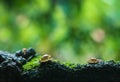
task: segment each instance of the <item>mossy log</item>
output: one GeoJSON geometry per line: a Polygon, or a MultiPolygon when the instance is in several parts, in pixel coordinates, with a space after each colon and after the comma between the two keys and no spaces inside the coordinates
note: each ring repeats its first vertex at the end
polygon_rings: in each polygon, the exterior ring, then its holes
{"type": "Polygon", "coordinates": [[[117,64],[112,61],[97,63],[99,64],[95,64],[79,65],[79,64],[74,67],[72,67],[72,68],[63,64],[61,64],[57,62],[47,61],[49,62],[41,63],[37,68],[33,69],[32,69],[23,73],[22,75],[24,80],[24,82],[120,82],[120,65],[119,63],[117,64]]]}
{"type": "Polygon", "coordinates": [[[113,61],[108,61],[104,62],[102,61],[98,63],[82,65],[78,64],[68,64],[70,65],[63,64],[60,62],[50,60],[50,61],[43,62],[39,62],[39,60],[36,56],[36,59],[30,60],[32,61],[29,61],[21,68],[16,65],[12,60],[11,64],[10,61],[3,65],[0,64],[0,82],[120,82],[120,63],[116,63],[113,61]],[[29,64],[30,66],[31,64],[33,66],[29,69],[26,69],[27,65],[29,68],[29,64]],[[38,63],[34,66],[33,64],[35,64],[37,62],[38,63]],[[36,62],[33,63],[33,60],[36,62]]]}

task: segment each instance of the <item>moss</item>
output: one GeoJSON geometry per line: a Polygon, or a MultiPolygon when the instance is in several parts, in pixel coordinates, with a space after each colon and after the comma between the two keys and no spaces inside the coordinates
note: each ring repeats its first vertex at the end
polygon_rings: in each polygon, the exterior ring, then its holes
{"type": "Polygon", "coordinates": [[[75,64],[67,62],[60,62],[60,64],[62,64],[66,66],[67,67],[71,68],[72,69],[78,65],[76,64],[75,64]]]}
{"type": "MultiPolygon", "coordinates": [[[[24,65],[23,66],[24,71],[26,71],[34,68],[39,66],[40,65],[40,61],[39,63],[41,57],[42,56],[38,55],[37,56],[32,59],[32,60],[28,62],[24,65]]],[[[66,67],[73,68],[77,66],[77,64],[72,64],[68,62],[62,62],[55,60],[53,60],[53,61],[62,65],[65,65],[66,67]]]]}
{"type": "Polygon", "coordinates": [[[23,70],[26,71],[34,68],[38,66],[39,66],[40,62],[39,64],[39,61],[41,57],[42,56],[38,55],[37,56],[32,59],[32,60],[28,62],[24,65],[23,66],[23,70]]]}

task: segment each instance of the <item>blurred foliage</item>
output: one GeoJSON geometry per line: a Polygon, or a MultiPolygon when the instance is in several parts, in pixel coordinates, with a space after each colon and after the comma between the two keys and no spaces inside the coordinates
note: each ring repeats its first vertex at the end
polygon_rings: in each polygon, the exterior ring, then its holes
{"type": "Polygon", "coordinates": [[[120,31],[120,9],[119,11],[120,5],[120,1],[118,0],[19,0],[21,1],[15,0],[0,0],[0,49],[3,50],[7,50],[13,52],[20,49],[24,47],[31,47],[35,48],[38,52],[42,54],[46,53],[51,54],[56,58],[61,60],[64,61],[74,62],[85,63],[88,58],[91,57],[95,57],[100,58],[104,60],[108,60],[113,59],[117,61],[120,60],[120,37],[119,39],[120,31]]]}

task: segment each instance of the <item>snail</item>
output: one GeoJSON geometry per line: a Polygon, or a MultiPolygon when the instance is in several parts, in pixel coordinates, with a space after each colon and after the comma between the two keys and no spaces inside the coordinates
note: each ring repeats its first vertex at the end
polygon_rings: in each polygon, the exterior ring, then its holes
{"type": "Polygon", "coordinates": [[[88,61],[89,64],[95,64],[100,62],[100,60],[96,58],[90,58],[88,61]]]}
{"type": "Polygon", "coordinates": [[[40,60],[40,62],[46,62],[51,60],[51,55],[46,54],[42,56],[40,60]]]}
{"type": "Polygon", "coordinates": [[[27,48],[29,49],[25,48],[21,49],[23,50],[16,51],[15,55],[18,57],[22,57],[21,56],[24,58],[29,60],[30,59],[35,56],[36,52],[33,48],[27,48]]]}
{"type": "Polygon", "coordinates": [[[25,56],[27,53],[27,48],[23,48],[22,51],[25,56]]]}

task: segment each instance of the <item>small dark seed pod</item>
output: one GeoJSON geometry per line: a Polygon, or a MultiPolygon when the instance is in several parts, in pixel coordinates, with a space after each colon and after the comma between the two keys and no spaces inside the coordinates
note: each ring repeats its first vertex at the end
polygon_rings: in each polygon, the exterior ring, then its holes
{"type": "Polygon", "coordinates": [[[18,57],[23,55],[22,50],[18,50],[20,51],[16,51],[15,55],[18,57]]]}
{"type": "Polygon", "coordinates": [[[29,48],[28,50],[28,54],[33,55],[37,54],[36,53],[34,49],[33,48],[29,48]]]}

